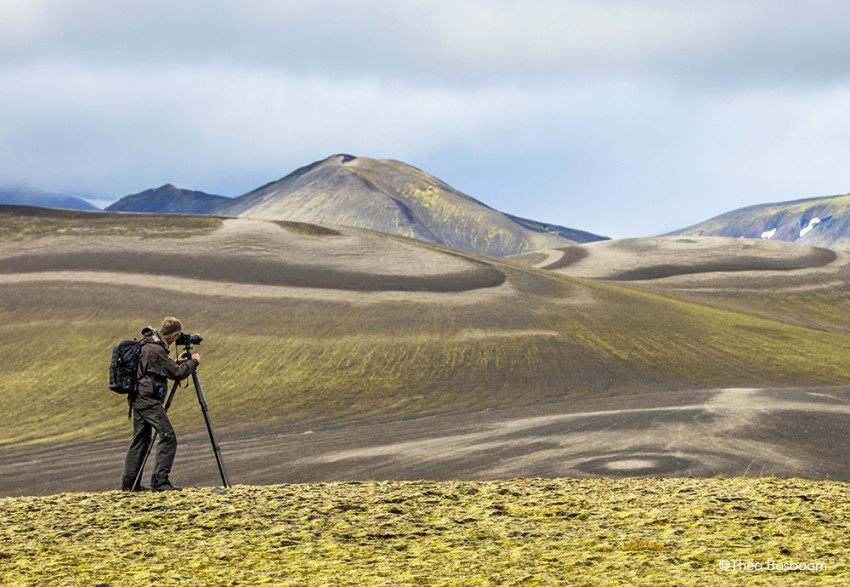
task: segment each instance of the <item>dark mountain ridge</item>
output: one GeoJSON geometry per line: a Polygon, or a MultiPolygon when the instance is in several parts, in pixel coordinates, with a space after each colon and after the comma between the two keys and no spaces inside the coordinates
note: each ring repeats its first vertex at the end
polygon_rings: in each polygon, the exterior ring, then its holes
{"type": "Polygon", "coordinates": [[[219,208],[230,203],[233,199],[222,196],[209,194],[202,192],[177,188],[170,183],[157,188],[151,189],[135,194],[127,196],[109,206],[104,210],[111,211],[186,214],[212,214],[219,208]]]}

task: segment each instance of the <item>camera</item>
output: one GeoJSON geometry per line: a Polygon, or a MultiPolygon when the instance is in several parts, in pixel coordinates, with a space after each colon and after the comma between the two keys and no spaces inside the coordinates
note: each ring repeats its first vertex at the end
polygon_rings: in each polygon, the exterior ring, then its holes
{"type": "Polygon", "coordinates": [[[203,339],[200,334],[190,334],[182,331],[176,341],[177,346],[189,346],[199,344],[203,339]]]}

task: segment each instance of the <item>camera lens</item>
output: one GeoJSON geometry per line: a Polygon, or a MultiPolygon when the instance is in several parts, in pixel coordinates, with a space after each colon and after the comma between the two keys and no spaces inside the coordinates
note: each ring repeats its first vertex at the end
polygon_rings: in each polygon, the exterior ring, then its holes
{"type": "Polygon", "coordinates": [[[203,339],[201,335],[197,334],[189,334],[182,331],[176,342],[179,345],[186,346],[199,344],[203,339]]]}

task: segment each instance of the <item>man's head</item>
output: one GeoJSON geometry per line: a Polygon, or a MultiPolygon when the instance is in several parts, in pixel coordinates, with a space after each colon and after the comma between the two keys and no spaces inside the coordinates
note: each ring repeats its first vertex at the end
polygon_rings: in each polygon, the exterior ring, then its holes
{"type": "Polygon", "coordinates": [[[183,328],[182,322],[178,319],[174,317],[167,317],[164,318],[159,332],[167,343],[170,344],[178,338],[183,328]]]}

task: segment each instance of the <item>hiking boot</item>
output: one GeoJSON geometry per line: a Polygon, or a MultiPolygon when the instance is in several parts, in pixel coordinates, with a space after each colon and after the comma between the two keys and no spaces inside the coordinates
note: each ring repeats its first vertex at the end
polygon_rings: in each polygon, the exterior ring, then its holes
{"type": "Polygon", "coordinates": [[[182,488],[173,485],[169,482],[158,485],[152,485],[150,490],[154,492],[169,491],[182,491],[182,488]]]}
{"type": "MultiPolygon", "coordinates": [[[[124,476],[122,480],[122,488],[121,486],[122,491],[131,491],[136,479],[136,476],[124,476]]],[[[148,489],[140,485],[136,489],[136,491],[145,491],[148,489]]]]}

